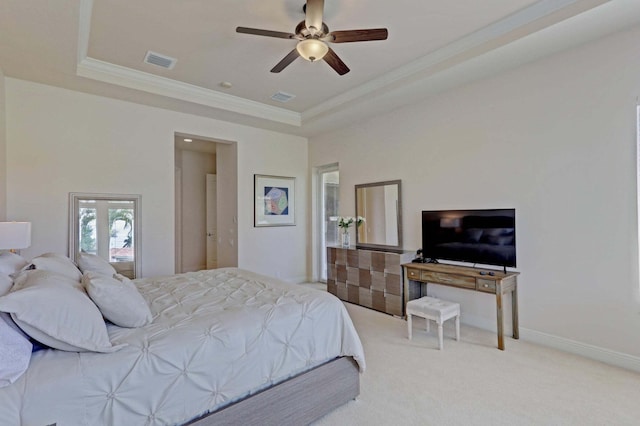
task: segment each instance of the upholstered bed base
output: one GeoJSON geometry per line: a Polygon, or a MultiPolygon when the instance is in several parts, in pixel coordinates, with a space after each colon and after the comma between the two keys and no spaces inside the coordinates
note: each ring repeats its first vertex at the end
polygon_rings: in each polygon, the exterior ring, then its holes
{"type": "Polygon", "coordinates": [[[240,425],[306,425],[310,423],[349,401],[355,399],[359,394],[359,371],[357,363],[350,357],[340,357],[291,378],[276,385],[207,415],[187,423],[187,425],[203,426],[240,425]]]}

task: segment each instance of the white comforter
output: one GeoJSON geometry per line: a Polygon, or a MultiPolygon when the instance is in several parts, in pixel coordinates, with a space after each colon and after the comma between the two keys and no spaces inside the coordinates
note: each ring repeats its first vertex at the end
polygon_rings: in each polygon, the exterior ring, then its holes
{"type": "Polygon", "coordinates": [[[110,326],[109,333],[113,344],[128,343],[126,348],[111,354],[65,352],[54,350],[44,350],[34,353],[27,373],[11,386],[0,389],[0,425],[132,425],[153,425],[180,424],[338,356],[354,356],[362,372],[365,366],[362,346],[351,320],[341,302],[328,293],[284,283],[242,270],[227,268],[158,278],[139,279],[135,281],[145,299],[149,302],[154,318],[152,324],[134,330],[110,326]]]}

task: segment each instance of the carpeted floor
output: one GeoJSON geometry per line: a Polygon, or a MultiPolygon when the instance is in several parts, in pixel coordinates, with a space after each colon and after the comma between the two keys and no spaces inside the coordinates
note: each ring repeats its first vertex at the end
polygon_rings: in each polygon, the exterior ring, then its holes
{"type": "MultiPolygon", "coordinates": [[[[359,397],[317,421],[313,426],[342,425],[627,425],[640,425],[640,374],[519,340],[505,339],[506,351],[496,349],[496,335],[490,332],[461,325],[461,342],[456,342],[453,321],[445,323],[444,351],[437,350],[437,327],[432,326],[430,335],[424,331],[424,319],[414,319],[413,340],[408,341],[406,321],[359,306],[345,303],[360,336],[365,350],[367,369],[361,377],[361,393],[359,397]]],[[[322,284],[309,284],[323,290],[322,284]]]]}

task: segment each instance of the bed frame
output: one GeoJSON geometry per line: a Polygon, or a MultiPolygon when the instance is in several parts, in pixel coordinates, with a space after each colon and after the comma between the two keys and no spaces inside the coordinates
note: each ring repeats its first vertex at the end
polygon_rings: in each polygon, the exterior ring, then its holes
{"type": "Polygon", "coordinates": [[[201,426],[242,425],[307,425],[349,401],[355,399],[359,394],[359,370],[356,362],[350,357],[340,357],[302,373],[278,384],[252,395],[214,412],[193,420],[185,425],[201,426]]]}

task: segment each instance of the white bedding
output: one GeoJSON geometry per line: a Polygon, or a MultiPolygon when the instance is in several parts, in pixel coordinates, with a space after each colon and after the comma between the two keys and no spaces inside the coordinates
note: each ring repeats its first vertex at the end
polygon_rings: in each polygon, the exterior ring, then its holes
{"type": "Polygon", "coordinates": [[[181,424],[209,411],[215,410],[247,395],[338,356],[353,356],[363,372],[365,365],[362,346],[351,320],[341,302],[328,293],[281,282],[232,267],[165,277],[134,280],[149,305],[154,316],[152,324],[136,329],[109,326],[109,335],[114,344],[127,343],[127,347],[115,353],[81,353],[46,350],[34,352],[27,372],[15,383],[0,390],[0,425],[150,425],[181,424]]]}

